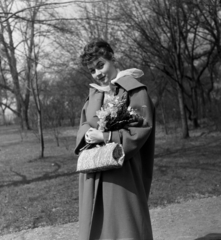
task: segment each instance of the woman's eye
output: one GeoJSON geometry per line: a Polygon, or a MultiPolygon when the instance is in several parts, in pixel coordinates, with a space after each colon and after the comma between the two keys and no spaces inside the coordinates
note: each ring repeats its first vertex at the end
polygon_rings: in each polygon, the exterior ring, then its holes
{"type": "Polygon", "coordinates": [[[105,64],[99,64],[97,68],[100,69],[102,69],[104,65],[105,64]]]}
{"type": "Polygon", "coordinates": [[[94,74],[95,72],[94,68],[93,70],[92,68],[90,71],[91,74],[94,74]]]}

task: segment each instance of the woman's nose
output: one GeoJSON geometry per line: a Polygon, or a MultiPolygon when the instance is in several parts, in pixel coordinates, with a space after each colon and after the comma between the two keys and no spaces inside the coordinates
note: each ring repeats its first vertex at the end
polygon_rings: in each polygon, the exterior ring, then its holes
{"type": "Polygon", "coordinates": [[[102,74],[102,72],[98,69],[96,69],[95,72],[96,76],[98,76],[102,74]]]}

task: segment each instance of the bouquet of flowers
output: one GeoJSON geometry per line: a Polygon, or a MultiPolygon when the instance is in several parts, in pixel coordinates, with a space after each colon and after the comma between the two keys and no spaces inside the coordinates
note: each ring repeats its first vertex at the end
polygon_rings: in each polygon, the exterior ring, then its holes
{"type": "MultiPolygon", "coordinates": [[[[81,150],[81,154],[79,157],[77,167],[77,171],[85,173],[90,172],[95,172],[107,170],[122,167],[124,160],[125,155],[123,147],[121,144],[112,142],[113,143],[104,144],[100,145],[96,143],[87,143],[81,150]]],[[[132,124],[135,126],[142,125],[144,119],[140,116],[136,110],[131,108],[127,106],[127,94],[125,94],[120,100],[118,96],[108,95],[100,111],[96,111],[96,114],[99,119],[98,123],[99,125],[99,130],[103,131],[110,131],[117,130],[123,128],[125,129],[132,124]]]]}
{"type": "Polygon", "coordinates": [[[128,108],[126,103],[127,101],[127,95],[124,95],[120,101],[119,96],[109,95],[105,101],[101,110],[97,111],[96,114],[99,119],[98,124],[99,124],[99,128],[98,129],[104,132],[107,131],[111,131],[118,130],[122,128],[126,128],[130,123],[137,123],[137,125],[142,125],[143,121],[143,117],[140,116],[136,110],[131,108],[130,105],[128,108]]]}

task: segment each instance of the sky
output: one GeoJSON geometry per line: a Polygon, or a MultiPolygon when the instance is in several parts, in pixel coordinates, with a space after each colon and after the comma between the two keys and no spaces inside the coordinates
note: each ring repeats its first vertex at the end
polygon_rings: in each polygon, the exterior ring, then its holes
{"type": "MultiPolygon", "coordinates": [[[[77,1],[63,0],[49,0],[46,2],[56,3],[60,3],[58,4],[53,5],[56,6],[56,11],[58,12],[61,17],[68,18],[78,17],[79,13],[79,9],[76,5],[75,2],[77,1]],[[59,4],[62,3],[64,4],[59,4]]],[[[15,0],[11,10],[12,13],[14,13],[25,8],[24,3],[21,3],[23,2],[19,0],[15,0]]],[[[21,39],[18,32],[14,31],[13,34],[15,45],[20,42],[20,38],[21,39]]],[[[21,43],[17,49],[17,54],[21,56],[24,54],[24,49],[22,44],[21,43]]],[[[10,110],[7,109],[6,112],[6,117],[10,117],[13,115],[10,110]]],[[[46,39],[46,45],[50,46],[50,43],[48,44],[46,39]]],[[[23,13],[21,11],[20,15],[22,16],[23,13]]],[[[19,60],[18,63],[19,65],[19,60]]]]}

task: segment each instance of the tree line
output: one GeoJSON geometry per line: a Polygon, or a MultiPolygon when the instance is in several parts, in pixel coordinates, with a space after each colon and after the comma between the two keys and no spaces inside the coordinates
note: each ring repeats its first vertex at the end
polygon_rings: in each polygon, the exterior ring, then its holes
{"type": "Polygon", "coordinates": [[[167,132],[167,127],[176,120],[181,128],[182,137],[188,138],[190,127],[197,128],[205,121],[212,123],[219,130],[220,122],[221,102],[220,98],[221,80],[221,3],[217,0],[132,0],[68,1],[58,2],[50,0],[1,0],[0,9],[0,103],[3,114],[6,108],[11,109],[16,115],[21,127],[27,129],[38,128],[39,134],[43,137],[42,128],[76,124],[83,103],[87,97],[88,83],[92,80],[86,70],[80,66],[78,59],[83,46],[91,39],[99,37],[108,41],[114,48],[119,68],[124,69],[131,67],[137,67],[144,70],[145,76],[140,79],[148,87],[148,91],[156,106],[158,122],[163,123],[167,132]]]}

